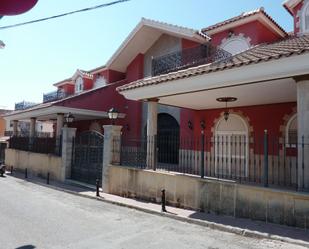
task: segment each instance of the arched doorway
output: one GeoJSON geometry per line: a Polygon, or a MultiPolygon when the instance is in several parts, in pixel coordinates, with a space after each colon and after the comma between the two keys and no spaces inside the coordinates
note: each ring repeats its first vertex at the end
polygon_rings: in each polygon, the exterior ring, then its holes
{"type": "Polygon", "coordinates": [[[169,114],[165,113],[161,113],[159,114],[158,115],[158,133],[157,138],[158,158],[158,162],[160,163],[173,164],[178,164],[179,158],[179,143],[180,129],[179,125],[177,121],[174,117],[169,114]]]}
{"type": "Polygon", "coordinates": [[[243,177],[247,176],[248,172],[249,143],[249,137],[248,139],[249,131],[248,126],[244,119],[239,116],[240,115],[230,114],[229,119],[226,121],[223,116],[218,122],[215,128],[215,162],[216,174],[223,176],[238,177],[243,177]]]}

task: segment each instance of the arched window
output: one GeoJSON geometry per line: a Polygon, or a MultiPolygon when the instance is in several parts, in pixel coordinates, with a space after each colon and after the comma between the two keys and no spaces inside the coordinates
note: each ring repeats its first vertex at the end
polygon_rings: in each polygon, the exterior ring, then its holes
{"type": "Polygon", "coordinates": [[[96,77],[98,78],[96,79],[94,84],[94,88],[97,88],[105,86],[107,84],[106,79],[102,76],[98,76],[100,77],[96,77]]]}
{"type": "Polygon", "coordinates": [[[289,147],[296,147],[296,146],[298,142],[298,134],[297,130],[298,127],[297,114],[296,114],[292,116],[288,122],[286,128],[286,146],[289,147]]]}
{"type": "Polygon", "coordinates": [[[83,91],[84,87],[83,80],[81,77],[78,77],[75,83],[75,93],[79,93],[83,91]]]}
{"type": "Polygon", "coordinates": [[[240,35],[238,36],[234,36],[230,38],[226,39],[223,40],[221,45],[220,47],[224,50],[234,55],[249,49],[250,48],[250,44],[248,40],[244,37],[240,35]]]}
{"type": "Polygon", "coordinates": [[[223,176],[241,176],[246,177],[248,174],[248,168],[249,146],[249,130],[246,122],[239,116],[234,114],[230,114],[229,118],[226,122],[223,116],[217,124],[215,134],[215,155],[216,159],[215,162],[216,174],[223,176]]]}

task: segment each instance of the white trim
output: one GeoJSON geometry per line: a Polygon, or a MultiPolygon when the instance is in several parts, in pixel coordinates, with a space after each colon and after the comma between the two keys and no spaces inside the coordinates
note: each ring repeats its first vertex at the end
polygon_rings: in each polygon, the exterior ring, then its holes
{"type": "Polygon", "coordinates": [[[242,33],[241,33],[237,35],[232,35],[232,36],[228,38],[224,38],[221,42],[220,48],[234,55],[249,49],[251,46],[251,38],[249,37],[244,37],[246,36],[242,33]],[[227,47],[226,46],[235,41],[243,42],[246,46],[247,47],[242,50],[234,52],[234,53],[225,48],[227,47]]]}
{"type": "Polygon", "coordinates": [[[306,30],[306,13],[308,10],[308,20],[309,18],[309,0],[305,0],[303,5],[301,9],[300,18],[301,25],[300,26],[300,33],[303,34],[309,33],[309,24],[308,22],[308,26],[306,30]]]}
{"type": "MultiPolygon", "coordinates": [[[[29,111],[26,110],[22,112],[14,114],[9,114],[3,117],[6,121],[17,120],[27,120],[34,117],[38,118],[38,117],[51,115],[59,113],[67,114],[65,113],[71,113],[74,115],[81,115],[93,117],[98,118],[108,118],[108,114],[107,112],[97,111],[86,109],[82,109],[74,108],[59,106],[46,106],[48,107],[44,107],[33,110],[29,110],[29,111]]],[[[118,118],[124,118],[126,114],[120,113],[118,118]]]]}
{"type": "Polygon", "coordinates": [[[296,55],[276,60],[243,66],[225,70],[198,75],[190,77],[187,77],[153,85],[149,85],[119,92],[126,97],[125,98],[133,100],[140,100],[154,98],[171,95],[189,93],[195,91],[210,90],[216,88],[247,84],[251,82],[255,82],[271,80],[279,78],[286,78],[301,75],[308,74],[309,62],[309,53],[298,55],[296,55]]]}
{"type": "Polygon", "coordinates": [[[295,148],[296,146],[296,144],[290,144],[289,137],[289,132],[291,124],[294,120],[296,117],[297,119],[297,113],[295,113],[289,120],[287,123],[286,127],[285,128],[285,140],[286,146],[284,147],[289,148],[295,148]]]}

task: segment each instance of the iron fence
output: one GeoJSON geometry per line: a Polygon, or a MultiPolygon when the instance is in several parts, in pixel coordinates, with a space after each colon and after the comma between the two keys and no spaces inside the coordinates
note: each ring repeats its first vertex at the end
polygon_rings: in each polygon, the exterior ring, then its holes
{"type": "Polygon", "coordinates": [[[61,156],[62,148],[62,139],[61,137],[57,138],[43,137],[32,137],[34,138],[26,137],[22,137],[14,136],[10,138],[9,143],[9,148],[19,150],[37,153],[46,154],[52,154],[56,155],[61,156]]]}
{"type": "Polygon", "coordinates": [[[189,48],[178,51],[161,56],[152,59],[152,76],[156,76],[162,74],[180,70],[188,68],[194,66],[215,62],[217,62],[231,58],[231,54],[222,49],[214,47],[209,44],[205,44],[191,48],[189,48]]]}
{"type": "MultiPolygon", "coordinates": [[[[305,152],[309,150],[309,144],[305,143],[304,138],[301,143],[295,142],[289,142],[284,138],[273,137],[266,134],[261,136],[253,136],[249,137],[242,134],[235,134],[231,135],[223,134],[222,135],[210,136],[205,135],[195,138],[180,138],[176,136],[157,136],[140,139],[123,139],[120,150],[115,148],[114,153],[119,153],[120,165],[145,169],[161,170],[214,178],[221,179],[232,180],[241,183],[262,185],[266,187],[281,187],[293,189],[304,189],[304,171],[306,156],[305,152]]],[[[114,141],[114,147],[119,147],[119,140],[114,141]]]]}
{"type": "Polygon", "coordinates": [[[45,94],[43,94],[43,103],[51,102],[54,101],[62,99],[70,95],[68,94],[62,90],[58,90],[56,91],[45,94]]]}

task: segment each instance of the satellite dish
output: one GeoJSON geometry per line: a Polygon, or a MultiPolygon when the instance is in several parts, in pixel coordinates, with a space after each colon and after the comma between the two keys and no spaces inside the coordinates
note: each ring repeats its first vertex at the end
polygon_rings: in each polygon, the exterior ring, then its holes
{"type": "Polygon", "coordinates": [[[0,3],[0,16],[9,15],[16,15],[24,13],[28,11],[34,7],[38,1],[39,0],[1,0],[0,3]]]}

